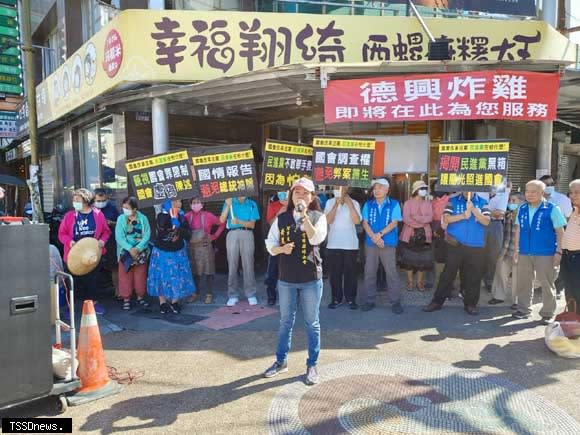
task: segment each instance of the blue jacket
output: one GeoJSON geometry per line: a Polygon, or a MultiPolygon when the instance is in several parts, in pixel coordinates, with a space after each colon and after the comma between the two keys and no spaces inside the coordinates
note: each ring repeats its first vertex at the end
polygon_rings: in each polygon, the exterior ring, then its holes
{"type": "Polygon", "coordinates": [[[556,234],[551,216],[554,205],[546,201],[542,201],[542,203],[536,211],[532,219],[532,224],[530,227],[529,212],[530,212],[528,203],[524,203],[520,207],[518,215],[520,229],[519,252],[522,255],[537,256],[553,256],[556,251],[557,239],[556,234]]]}
{"type": "MultiPolygon", "coordinates": [[[[381,211],[377,202],[376,199],[369,200],[366,205],[368,209],[368,223],[374,233],[378,233],[393,221],[393,212],[396,207],[400,207],[399,203],[397,200],[387,197],[385,200],[386,204],[381,211]]],[[[383,236],[383,239],[385,246],[392,247],[396,247],[398,243],[398,227],[395,227],[393,230],[383,236]]],[[[376,246],[367,233],[365,236],[366,246],[376,246]]]]}
{"type": "MultiPolygon", "coordinates": [[[[477,221],[473,213],[470,218],[449,224],[447,228],[447,233],[463,245],[482,249],[485,245],[486,233],[486,227],[477,221]]],[[[467,200],[463,194],[449,199],[449,203],[445,213],[452,215],[458,215],[464,213],[467,207],[467,200]]],[[[481,209],[485,213],[489,213],[486,209],[487,205],[487,201],[475,194],[472,200],[474,207],[481,209]]]]}

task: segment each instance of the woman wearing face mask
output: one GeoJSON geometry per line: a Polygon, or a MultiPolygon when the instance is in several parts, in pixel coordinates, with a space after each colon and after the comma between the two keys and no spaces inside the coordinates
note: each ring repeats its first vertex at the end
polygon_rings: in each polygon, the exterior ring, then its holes
{"type": "Polygon", "coordinates": [[[426,291],[424,280],[424,272],[433,269],[433,253],[431,248],[432,236],[431,223],[433,219],[433,211],[430,202],[426,200],[428,193],[428,187],[421,179],[412,184],[412,198],[405,202],[403,209],[403,221],[404,225],[400,236],[401,244],[401,267],[407,271],[407,290],[411,291],[415,289],[414,278],[416,272],[416,288],[422,292],[426,291]]]}
{"type": "Polygon", "coordinates": [[[149,303],[144,299],[147,289],[147,264],[150,251],[149,242],[151,234],[150,227],[147,217],[138,210],[137,200],[133,197],[128,197],[123,200],[122,207],[123,214],[118,217],[115,229],[118,259],[119,293],[123,300],[123,310],[131,310],[131,296],[134,288],[139,306],[148,307],[149,303]]]}
{"type": "Polygon", "coordinates": [[[179,314],[181,310],[179,300],[190,296],[197,291],[193,280],[188,255],[188,249],[187,245],[191,237],[190,229],[181,207],[181,200],[166,200],[162,206],[162,211],[156,216],[156,229],[157,235],[151,255],[147,281],[147,290],[149,295],[159,297],[161,314],[179,314]]]}
{"type": "MultiPolygon", "coordinates": [[[[78,189],[73,194],[73,210],[66,213],[59,227],[58,235],[59,241],[64,245],[64,262],[67,263],[70,250],[74,244],[83,238],[90,237],[97,239],[104,255],[105,251],[105,246],[111,235],[111,231],[103,214],[99,209],[90,207],[94,195],[87,189],[78,189]]],[[[98,289],[98,278],[101,267],[100,265],[88,274],[80,277],[75,277],[75,287],[87,299],[91,299],[96,300],[98,289]]],[[[104,314],[104,308],[95,302],[95,311],[99,314],[104,314]]]]}
{"type": "Polygon", "coordinates": [[[509,292],[513,304],[511,308],[514,310],[517,309],[517,266],[514,262],[513,258],[516,226],[515,221],[518,207],[525,201],[524,195],[520,192],[513,192],[510,195],[506,213],[504,218],[505,222],[504,226],[503,243],[502,249],[497,261],[492,287],[492,299],[487,303],[494,305],[502,303],[506,298],[509,292]],[[509,280],[510,274],[512,278],[510,291],[509,280]]]}
{"type": "MultiPolygon", "coordinates": [[[[213,284],[215,272],[215,254],[212,243],[221,235],[225,228],[225,224],[222,224],[217,216],[208,211],[203,210],[203,205],[199,197],[194,197],[191,201],[191,210],[185,216],[191,230],[191,237],[189,247],[191,269],[193,273],[197,288],[200,289],[200,284],[201,276],[205,276],[206,280],[206,295],[204,303],[209,304],[213,302],[213,284]],[[217,226],[216,231],[212,234],[212,227],[217,226]]],[[[187,302],[192,303],[198,298],[198,293],[194,293],[187,302]]]]}

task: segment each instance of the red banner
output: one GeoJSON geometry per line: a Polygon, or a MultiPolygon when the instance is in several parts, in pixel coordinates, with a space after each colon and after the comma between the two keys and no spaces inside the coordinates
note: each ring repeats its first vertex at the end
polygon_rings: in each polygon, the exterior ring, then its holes
{"type": "Polygon", "coordinates": [[[558,73],[538,73],[519,71],[479,71],[467,73],[450,73],[418,75],[374,77],[364,79],[344,80],[331,80],[324,92],[325,116],[325,123],[352,122],[385,122],[474,119],[502,119],[536,121],[555,120],[560,78],[558,73]]]}

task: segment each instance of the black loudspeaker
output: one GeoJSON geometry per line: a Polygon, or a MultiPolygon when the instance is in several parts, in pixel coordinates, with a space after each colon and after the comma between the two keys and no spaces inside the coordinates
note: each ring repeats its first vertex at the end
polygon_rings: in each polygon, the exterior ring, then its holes
{"type": "Polygon", "coordinates": [[[451,60],[450,45],[450,41],[447,39],[437,39],[434,41],[430,41],[428,47],[428,60],[433,61],[451,60]]]}

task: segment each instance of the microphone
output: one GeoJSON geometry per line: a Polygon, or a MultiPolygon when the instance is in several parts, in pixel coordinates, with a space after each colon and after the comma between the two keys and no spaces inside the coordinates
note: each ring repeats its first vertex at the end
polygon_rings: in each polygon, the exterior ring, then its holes
{"type": "MultiPolygon", "coordinates": [[[[302,201],[296,204],[296,210],[299,214],[300,213],[304,212],[306,208],[305,204],[302,201]]],[[[300,217],[296,223],[295,232],[297,232],[301,229],[300,228],[304,221],[304,217],[300,217]]]]}
{"type": "Polygon", "coordinates": [[[305,209],[305,205],[301,202],[297,204],[296,207],[297,212],[302,213],[305,209]]]}

